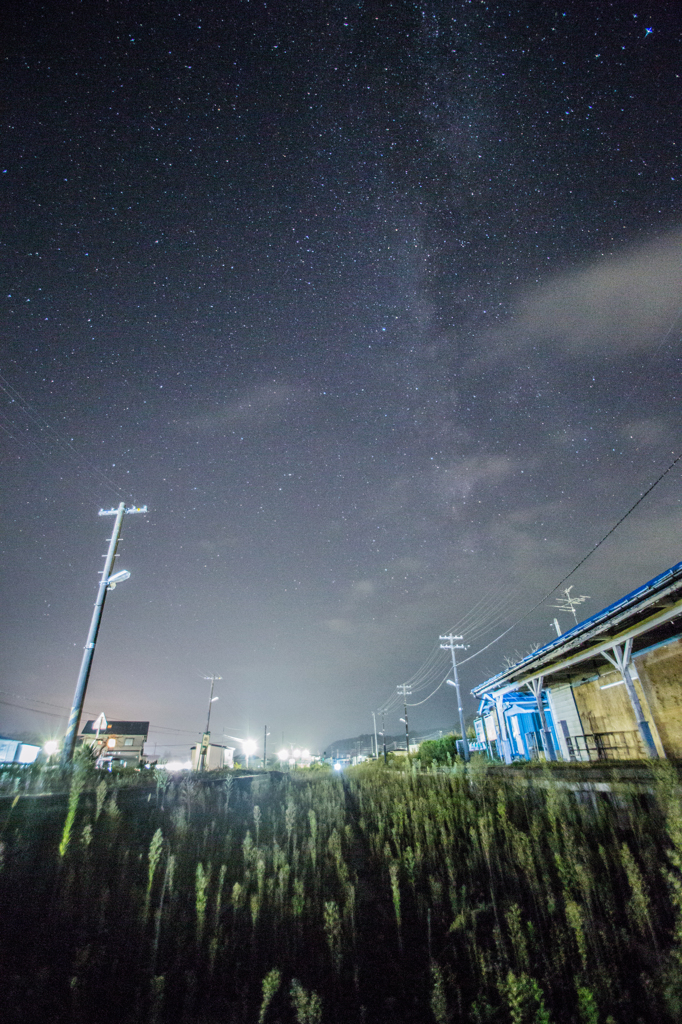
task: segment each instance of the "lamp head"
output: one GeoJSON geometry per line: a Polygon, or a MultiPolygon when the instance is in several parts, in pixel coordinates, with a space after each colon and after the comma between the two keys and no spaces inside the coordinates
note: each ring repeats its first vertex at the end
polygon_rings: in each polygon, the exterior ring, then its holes
{"type": "Polygon", "coordinates": [[[115,589],[116,584],[124,581],[130,578],[131,573],[126,570],[121,570],[109,577],[107,581],[107,589],[111,590],[115,589]]]}

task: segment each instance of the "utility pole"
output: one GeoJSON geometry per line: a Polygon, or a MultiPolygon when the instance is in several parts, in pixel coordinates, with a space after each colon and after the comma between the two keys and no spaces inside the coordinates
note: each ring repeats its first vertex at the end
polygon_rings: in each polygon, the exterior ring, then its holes
{"type": "MultiPolygon", "coordinates": [[[[450,650],[452,659],[453,673],[454,678],[451,685],[455,686],[457,696],[460,726],[462,737],[462,746],[464,759],[467,763],[470,759],[470,753],[466,733],[464,719],[464,713],[461,700],[461,694],[456,662],[455,649],[466,649],[467,645],[455,642],[464,639],[460,636],[447,635],[438,637],[439,639],[447,642],[439,644],[441,648],[450,650]]],[[[452,682],[448,679],[448,683],[452,682]]]]}
{"type": "Polygon", "coordinates": [[[387,761],[387,753],[385,735],[385,727],[384,718],[385,714],[383,709],[381,713],[382,723],[382,727],[381,729],[382,737],[383,753],[384,763],[388,762],[387,761]]]}
{"type": "Polygon", "coordinates": [[[409,728],[406,696],[411,694],[411,688],[407,684],[403,684],[397,687],[398,692],[402,693],[404,706],[404,720],[406,736],[406,754],[409,759],[409,728]]]}
{"type": "Polygon", "coordinates": [[[109,589],[113,589],[118,581],[127,578],[128,574],[112,574],[124,516],[128,514],[143,514],[147,512],[147,506],[126,508],[125,503],[121,502],[117,508],[107,510],[99,509],[99,516],[116,516],[114,526],[98,587],[98,591],[75,691],[62,751],[62,763],[66,765],[72,761],[88,683],[106,595],[109,589]]]}
{"type": "Polygon", "coordinates": [[[197,765],[197,769],[200,771],[205,769],[208,755],[208,750],[210,743],[210,722],[212,703],[220,698],[213,696],[215,681],[222,681],[222,677],[215,675],[202,677],[206,681],[210,681],[211,685],[208,706],[206,730],[202,738],[197,765]]]}
{"type": "Polygon", "coordinates": [[[372,711],[374,726],[375,754],[377,761],[379,756],[378,749],[377,727],[376,722],[376,712],[372,711]]]}
{"type": "Polygon", "coordinates": [[[267,724],[264,727],[264,737],[263,760],[263,769],[266,769],[266,761],[267,757],[266,753],[267,743],[267,734],[268,736],[267,728],[267,724]]]}

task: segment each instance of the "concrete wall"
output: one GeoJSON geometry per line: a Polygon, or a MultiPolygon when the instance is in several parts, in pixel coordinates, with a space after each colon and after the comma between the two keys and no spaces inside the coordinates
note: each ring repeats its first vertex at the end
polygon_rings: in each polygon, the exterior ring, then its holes
{"type": "MultiPolygon", "coordinates": [[[[623,750],[621,757],[644,757],[644,750],[639,735],[637,721],[625,686],[619,673],[613,669],[604,671],[597,679],[574,687],[574,695],[584,732],[588,734],[625,734],[621,737],[614,738],[613,743],[627,743],[629,749],[623,750]]],[[[641,701],[642,695],[638,680],[633,680],[641,701]]]]}
{"type": "Polygon", "coordinates": [[[663,748],[667,756],[682,758],[682,640],[675,640],[670,643],[635,658],[635,664],[642,689],[646,697],[645,712],[648,704],[663,748]]]}
{"type": "MultiPolygon", "coordinates": [[[[679,640],[635,659],[630,671],[644,716],[650,724],[654,740],[659,756],[682,757],[682,646],[679,640]]],[[[646,756],[639,736],[637,722],[626,688],[619,673],[607,665],[598,679],[573,687],[573,693],[585,733],[599,734],[608,733],[624,733],[633,748],[631,756],[646,756]]]]}

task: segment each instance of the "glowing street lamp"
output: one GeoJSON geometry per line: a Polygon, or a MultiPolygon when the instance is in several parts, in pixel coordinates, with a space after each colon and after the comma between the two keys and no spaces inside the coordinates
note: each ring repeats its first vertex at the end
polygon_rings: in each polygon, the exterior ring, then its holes
{"type": "Polygon", "coordinates": [[[246,766],[248,770],[248,765],[249,757],[256,753],[257,746],[257,742],[251,739],[243,740],[242,748],[246,758],[246,766]]]}
{"type": "Polygon", "coordinates": [[[277,756],[280,762],[284,762],[289,760],[289,753],[288,749],[283,748],[278,751],[277,756]]]}

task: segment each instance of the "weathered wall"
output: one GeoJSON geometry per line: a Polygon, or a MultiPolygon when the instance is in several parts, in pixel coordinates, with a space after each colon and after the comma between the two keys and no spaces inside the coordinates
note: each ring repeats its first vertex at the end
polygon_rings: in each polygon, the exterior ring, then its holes
{"type": "MultiPolygon", "coordinates": [[[[621,681],[621,675],[614,670],[605,668],[604,673],[597,679],[574,688],[574,696],[585,733],[601,734],[608,733],[628,733],[628,740],[633,746],[631,757],[644,752],[639,750],[639,742],[634,734],[638,732],[638,727],[625,685],[621,681]],[[613,682],[620,685],[610,686],[613,682]],[[607,685],[609,689],[600,689],[607,685]]],[[[639,684],[635,681],[636,689],[639,684]]]]}
{"type": "Polygon", "coordinates": [[[665,752],[670,757],[682,757],[682,640],[676,640],[639,657],[635,657],[635,665],[665,752]]]}

